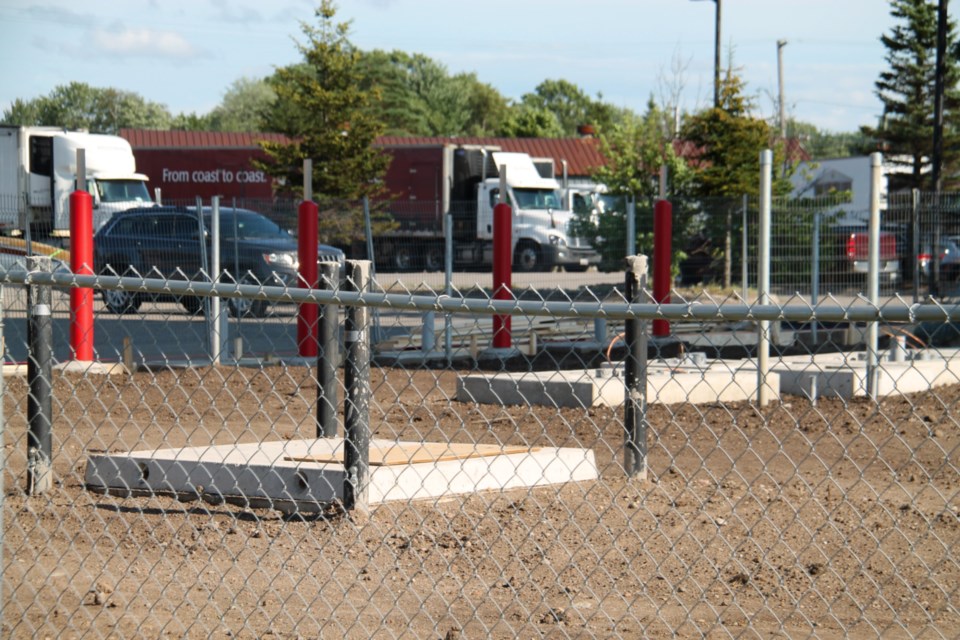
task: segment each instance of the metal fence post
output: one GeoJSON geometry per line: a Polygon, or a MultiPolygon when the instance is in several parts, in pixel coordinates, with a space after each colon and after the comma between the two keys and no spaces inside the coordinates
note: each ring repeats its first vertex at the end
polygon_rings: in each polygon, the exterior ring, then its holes
{"type": "Polygon", "coordinates": [[[911,190],[911,221],[912,253],[913,259],[910,261],[912,265],[913,301],[916,304],[919,300],[920,276],[920,263],[918,258],[921,252],[920,239],[920,228],[918,216],[919,202],[919,190],[915,188],[911,190]]]}
{"type": "MultiPolygon", "coordinates": [[[[870,304],[878,309],[879,304],[880,208],[880,196],[882,165],[882,154],[876,152],[870,155],[871,170],[870,191],[870,202],[867,293],[870,304]]],[[[878,323],[870,320],[867,324],[866,377],[866,393],[871,399],[877,400],[878,334],[878,323]]]]}
{"type": "MultiPolygon", "coordinates": [[[[28,330],[29,355],[28,360],[28,384],[30,391],[27,400],[28,433],[27,444],[27,494],[32,495],[43,493],[52,488],[52,342],[53,328],[51,310],[51,287],[30,284],[28,288],[28,307],[29,311],[28,330]]],[[[47,256],[27,256],[27,271],[50,272],[52,260],[47,256]]]]}
{"type": "MultiPolygon", "coordinates": [[[[369,309],[361,304],[349,308],[347,313],[344,340],[346,352],[345,369],[344,373],[346,390],[344,406],[344,425],[345,429],[344,456],[345,477],[343,490],[344,506],[347,510],[367,511],[369,507],[368,497],[369,489],[369,453],[370,441],[369,408],[371,390],[370,386],[369,309]]],[[[369,290],[371,261],[347,261],[347,275],[344,285],[344,291],[364,292],[369,290]]]]}
{"type": "Polygon", "coordinates": [[[749,253],[748,246],[748,197],[745,193],[742,197],[742,253],[741,260],[742,282],[742,298],[746,304],[748,297],[749,280],[748,265],[748,257],[749,253]]]}
{"type": "MultiPolygon", "coordinates": [[[[6,461],[5,447],[0,447],[0,559],[7,557],[5,553],[4,516],[6,504],[5,499],[6,493],[5,489],[6,461]]],[[[3,301],[4,288],[0,284],[0,368],[5,360],[4,316],[3,301]]],[[[5,416],[3,408],[4,403],[0,400],[0,442],[5,442],[5,416]]],[[[0,602],[5,602],[3,594],[3,587],[5,579],[5,561],[0,561],[0,602]]],[[[0,371],[0,399],[5,398],[4,377],[0,371]]],[[[4,607],[0,606],[0,628],[4,628],[4,607]]]]}
{"type": "MultiPolygon", "coordinates": [[[[645,321],[636,318],[625,320],[625,338],[627,349],[625,368],[625,390],[626,396],[624,420],[625,428],[624,465],[627,477],[643,480],[647,478],[647,356],[648,344],[645,321]]],[[[648,265],[646,256],[628,256],[625,284],[626,299],[631,303],[639,303],[643,292],[646,288],[648,265]]]]}
{"type": "MultiPolygon", "coordinates": [[[[319,330],[320,349],[317,362],[317,418],[316,433],[317,437],[335,437],[338,431],[337,418],[337,369],[339,365],[339,306],[334,304],[325,304],[320,307],[319,330]]],[[[339,286],[340,264],[332,262],[321,262],[320,267],[319,288],[327,290],[334,290],[339,286]]]]}
{"type": "MultiPolygon", "coordinates": [[[[210,318],[209,331],[210,339],[210,351],[212,364],[220,364],[223,351],[223,339],[227,338],[223,328],[221,315],[222,311],[221,298],[213,295],[209,298],[210,318]]],[[[212,196],[211,201],[211,226],[210,272],[209,277],[211,281],[218,282],[220,278],[221,267],[220,240],[221,234],[219,212],[219,196],[212,196]]],[[[202,216],[202,209],[199,214],[202,216]]]]}
{"type": "MultiPolygon", "coordinates": [[[[375,250],[373,239],[373,234],[370,205],[369,196],[364,195],[362,201],[362,205],[364,221],[364,226],[366,234],[366,244],[367,260],[370,261],[370,275],[372,279],[376,274],[376,265],[374,256],[375,250]]],[[[373,310],[373,338],[374,342],[378,342],[381,338],[380,329],[380,310],[378,308],[373,310]]]]}
{"type": "MultiPolygon", "coordinates": [[[[821,212],[819,208],[814,210],[813,215],[812,254],[811,287],[811,303],[814,308],[819,303],[820,262],[820,244],[821,222],[821,212]]],[[[817,320],[815,319],[810,322],[813,345],[817,344],[818,331],[817,320]]]]}
{"type": "MultiPolygon", "coordinates": [[[[210,269],[209,256],[205,240],[207,233],[202,213],[203,211],[202,197],[197,196],[195,201],[198,223],[198,230],[200,241],[200,254],[201,268],[207,274],[209,279],[210,269]]],[[[211,317],[210,310],[210,298],[205,296],[202,300],[202,308],[207,322],[209,322],[211,317]]]]}
{"type": "MultiPolygon", "coordinates": [[[[760,151],[760,177],[758,275],[758,301],[760,305],[769,305],[770,273],[771,207],[772,167],[773,155],[771,150],[760,151]]],[[[770,320],[759,320],[757,358],[758,363],[757,400],[759,406],[766,406],[770,400],[770,389],[767,383],[769,365],[770,320]]]]}

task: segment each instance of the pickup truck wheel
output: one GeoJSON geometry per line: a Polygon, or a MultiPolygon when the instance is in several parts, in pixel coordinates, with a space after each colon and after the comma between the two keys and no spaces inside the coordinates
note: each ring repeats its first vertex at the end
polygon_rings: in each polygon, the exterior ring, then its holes
{"type": "Polygon", "coordinates": [[[530,272],[535,271],[542,267],[539,247],[535,244],[530,242],[521,242],[515,250],[514,259],[514,265],[517,271],[524,272],[530,272]]]}
{"type": "Polygon", "coordinates": [[[141,304],[141,298],[137,293],[128,291],[114,290],[102,290],[102,299],[107,309],[112,313],[119,315],[132,314],[137,312],[141,304]]]}

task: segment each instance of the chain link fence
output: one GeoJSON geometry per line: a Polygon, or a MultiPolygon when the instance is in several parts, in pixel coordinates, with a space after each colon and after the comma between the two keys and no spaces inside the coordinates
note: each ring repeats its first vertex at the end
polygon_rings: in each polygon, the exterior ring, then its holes
{"type": "Polygon", "coordinates": [[[7,270],[2,291],[3,385],[2,621],[3,637],[418,637],[954,637],[960,622],[960,449],[957,308],[890,297],[877,309],[857,300],[811,308],[802,301],[768,306],[701,292],[658,308],[642,286],[633,302],[622,272],[610,284],[559,282],[522,287],[513,303],[490,300],[488,275],[446,291],[414,275],[374,281],[365,293],[346,285],[322,291],[135,277],[7,270]],[[132,314],[107,313],[101,292],[120,290],[271,300],[269,314],[228,318],[218,359],[212,358],[211,322],[164,298],[148,299],[132,314]],[[369,426],[369,509],[351,508],[337,492],[350,483],[348,437],[360,412],[369,426]],[[72,360],[69,291],[76,286],[95,286],[94,363],[72,360]],[[297,303],[318,303],[335,316],[341,338],[304,358],[297,337],[297,303]],[[52,469],[37,482],[34,433],[48,401],[52,469]],[[512,315],[513,351],[489,352],[492,314],[512,315]],[[51,370],[48,389],[37,378],[36,334],[49,331],[51,370]],[[758,320],[770,320],[771,369],[757,369],[758,320]],[[880,322],[879,367],[865,368],[865,325],[880,322]],[[635,346],[654,317],[671,319],[671,336],[635,346]],[[357,343],[369,344],[369,371],[350,363],[357,343]],[[636,435],[644,473],[636,473],[625,450],[636,435]],[[49,328],[37,322],[37,301],[48,298],[49,328]],[[759,384],[777,389],[770,402],[758,402],[759,384]]]}

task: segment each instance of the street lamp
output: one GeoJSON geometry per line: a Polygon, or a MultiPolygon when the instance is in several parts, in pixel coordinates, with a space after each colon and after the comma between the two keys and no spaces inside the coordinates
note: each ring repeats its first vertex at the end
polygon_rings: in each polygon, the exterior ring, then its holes
{"type": "Polygon", "coordinates": [[[712,0],[715,4],[715,36],[714,59],[714,108],[720,108],[720,89],[721,47],[721,0],[712,0]]]}

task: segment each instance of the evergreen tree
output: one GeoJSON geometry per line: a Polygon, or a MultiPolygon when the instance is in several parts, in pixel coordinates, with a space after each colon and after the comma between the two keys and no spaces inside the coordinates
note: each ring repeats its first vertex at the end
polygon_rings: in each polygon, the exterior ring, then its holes
{"type": "MultiPolygon", "coordinates": [[[[878,128],[862,127],[863,133],[876,142],[874,148],[885,153],[885,161],[908,168],[909,175],[894,176],[890,186],[891,190],[915,188],[931,189],[928,171],[932,157],[933,145],[937,26],[937,4],[928,0],[891,0],[891,15],[898,21],[889,33],[880,36],[887,53],[885,58],[890,68],[881,73],[875,84],[876,93],[883,105],[883,116],[878,128]]],[[[945,60],[944,96],[943,167],[944,184],[955,184],[959,141],[956,127],[951,125],[960,108],[960,95],[957,90],[960,74],[955,53],[957,44],[954,21],[949,20],[947,34],[948,50],[945,60]]]]}
{"type": "Polygon", "coordinates": [[[268,158],[259,165],[279,182],[281,194],[297,196],[302,193],[304,159],[311,159],[313,163],[312,187],[322,204],[321,231],[325,239],[337,242],[347,242],[362,237],[362,209],[354,206],[346,216],[341,203],[327,207],[324,203],[334,199],[355,201],[363,196],[379,196],[383,179],[390,157],[372,146],[384,129],[383,124],[372,115],[372,107],[379,99],[379,91],[363,89],[359,51],[348,41],[349,23],[334,23],[336,8],[332,1],[324,0],[315,12],[320,24],[316,27],[301,22],[301,29],[306,38],[298,47],[304,58],[304,64],[278,69],[270,82],[278,98],[265,117],[265,130],[285,134],[288,142],[261,142],[268,158]]]}
{"type": "MultiPolygon", "coordinates": [[[[728,70],[720,85],[720,105],[703,111],[688,118],[682,127],[681,137],[696,147],[695,160],[692,166],[695,172],[695,192],[702,196],[728,196],[757,195],[759,188],[759,153],[770,147],[774,138],[773,131],[765,120],[751,115],[752,103],[744,93],[743,80],[728,70]]],[[[774,193],[782,194],[789,192],[790,186],[784,175],[774,183],[774,193]]],[[[775,166],[783,166],[783,147],[781,143],[775,147],[775,166]]]]}

